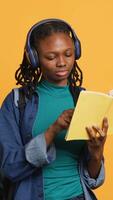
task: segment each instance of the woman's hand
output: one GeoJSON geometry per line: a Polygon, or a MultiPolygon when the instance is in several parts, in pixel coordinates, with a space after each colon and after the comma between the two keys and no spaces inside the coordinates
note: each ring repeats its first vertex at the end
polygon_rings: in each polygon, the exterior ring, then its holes
{"type": "Polygon", "coordinates": [[[69,110],[65,110],[58,118],[47,130],[45,133],[45,138],[48,145],[51,144],[56,135],[60,132],[65,129],[68,129],[69,126],[71,121],[74,110],[75,109],[67,109],[69,110]]]}
{"type": "Polygon", "coordinates": [[[89,136],[88,147],[89,152],[91,157],[97,159],[98,159],[98,158],[103,156],[103,152],[104,146],[106,140],[108,127],[108,122],[107,118],[104,118],[102,122],[102,128],[97,127],[99,126],[86,127],[86,130],[89,136]]]}
{"type": "Polygon", "coordinates": [[[90,159],[88,165],[89,172],[91,176],[95,178],[98,174],[100,168],[101,162],[103,156],[104,146],[106,140],[108,127],[108,122],[107,118],[104,118],[102,122],[102,128],[98,127],[99,126],[86,127],[86,130],[89,136],[89,139],[87,143],[88,145],[88,150],[90,155],[90,159]]]}
{"type": "Polygon", "coordinates": [[[74,110],[75,109],[71,109],[67,110],[63,111],[63,112],[58,118],[53,125],[57,133],[65,129],[68,129],[69,126],[71,121],[74,110]]]}

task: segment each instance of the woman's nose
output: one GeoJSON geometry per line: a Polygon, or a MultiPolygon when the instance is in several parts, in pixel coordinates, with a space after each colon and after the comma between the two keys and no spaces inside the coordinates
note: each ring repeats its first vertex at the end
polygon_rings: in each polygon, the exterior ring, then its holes
{"type": "Polygon", "coordinates": [[[57,59],[57,67],[62,67],[66,66],[66,61],[64,57],[63,56],[59,56],[57,59]]]}

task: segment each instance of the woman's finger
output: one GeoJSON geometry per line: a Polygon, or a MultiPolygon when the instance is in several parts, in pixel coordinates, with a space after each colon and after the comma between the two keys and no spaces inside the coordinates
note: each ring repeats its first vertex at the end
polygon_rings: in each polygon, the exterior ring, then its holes
{"type": "Polygon", "coordinates": [[[101,129],[97,126],[95,126],[93,125],[92,127],[96,133],[96,137],[105,137],[106,133],[101,129]]]}
{"type": "Polygon", "coordinates": [[[106,134],[107,134],[108,128],[108,120],[105,116],[102,122],[102,131],[106,134]]]}
{"type": "Polygon", "coordinates": [[[95,134],[91,127],[86,127],[86,130],[88,134],[90,140],[91,138],[91,140],[95,139],[95,134]]]}

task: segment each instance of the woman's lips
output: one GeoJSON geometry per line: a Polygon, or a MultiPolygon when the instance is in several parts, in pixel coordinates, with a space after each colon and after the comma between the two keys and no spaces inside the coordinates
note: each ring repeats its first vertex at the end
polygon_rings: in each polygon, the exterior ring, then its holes
{"type": "Polygon", "coordinates": [[[66,70],[64,71],[60,71],[56,72],[56,75],[59,76],[64,76],[68,74],[68,71],[66,70]]]}

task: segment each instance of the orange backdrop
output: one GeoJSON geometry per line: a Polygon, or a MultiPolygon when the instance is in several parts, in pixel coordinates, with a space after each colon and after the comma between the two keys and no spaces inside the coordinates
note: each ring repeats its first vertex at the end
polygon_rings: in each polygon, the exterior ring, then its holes
{"type": "MultiPolygon", "coordinates": [[[[75,29],[81,41],[82,45],[82,56],[79,62],[79,64],[84,74],[84,85],[87,89],[100,91],[105,92],[110,91],[113,87],[113,76],[112,71],[113,63],[112,59],[113,45],[113,0],[97,0],[93,1],[87,0],[84,1],[80,0],[47,0],[43,1],[35,0],[22,0],[18,1],[12,0],[9,1],[3,0],[0,5],[0,22],[1,26],[0,35],[0,104],[6,95],[11,89],[11,88],[16,87],[15,84],[14,74],[16,70],[21,62],[26,35],[29,29],[33,24],[42,19],[47,18],[61,18],[69,22],[75,29]]],[[[113,182],[113,136],[110,136],[107,140],[105,148],[105,152],[106,180],[104,185],[95,191],[99,200],[112,200],[113,198],[112,188],[113,182]]]]}

